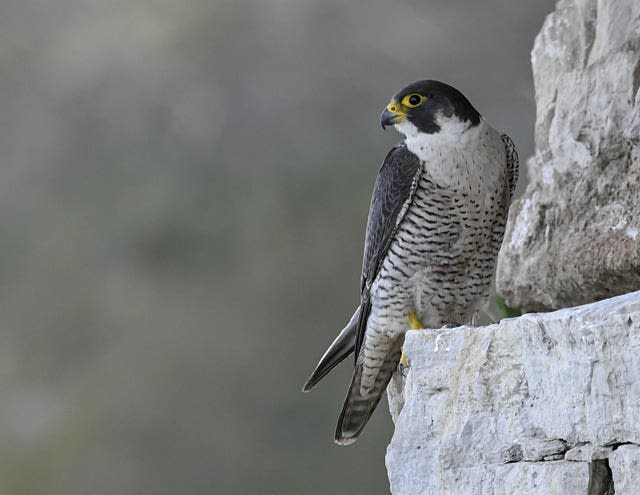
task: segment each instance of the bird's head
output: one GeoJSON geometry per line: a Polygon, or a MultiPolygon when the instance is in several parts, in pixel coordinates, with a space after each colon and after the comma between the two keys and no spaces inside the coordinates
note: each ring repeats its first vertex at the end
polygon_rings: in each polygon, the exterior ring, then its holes
{"type": "Polygon", "coordinates": [[[420,133],[433,134],[459,134],[480,122],[480,115],[464,95],[451,86],[434,80],[422,80],[410,84],[396,93],[381,115],[381,124],[383,129],[389,125],[394,125],[396,129],[407,137],[415,136],[420,133]]]}

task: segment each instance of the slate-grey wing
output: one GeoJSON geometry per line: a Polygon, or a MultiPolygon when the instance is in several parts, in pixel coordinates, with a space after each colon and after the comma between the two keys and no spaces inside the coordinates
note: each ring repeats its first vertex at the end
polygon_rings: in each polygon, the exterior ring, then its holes
{"type": "Polygon", "coordinates": [[[510,194],[510,199],[513,199],[513,195],[517,184],[519,173],[519,159],[516,147],[514,143],[508,135],[504,133],[500,135],[505,146],[507,165],[508,178],[510,194]]]}
{"type": "Polygon", "coordinates": [[[369,291],[379,271],[399,225],[413,199],[421,171],[421,164],[419,158],[407,149],[406,145],[402,144],[391,149],[385,158],[376,179],[371,201],[367,225],[361,279],[361,308],[357,329],[355,349],[355,357],[357,361],[371,307],[369,296],[369,291]]]}
{"type": "Polygon", "coordinates": [[[379,272],[400,224],[413,201],[422,170],[419,158],[407,149],[405,145],[399,145],[390,151],[384,161],[377,177],[372,198],[367,227],[361,282],[361,301],[355,346],[356,361],[350,386],[345,399],[336,429],[335,441],[340,444],[348,444],[355,441],[375,409],[400,358],[403,338],[399,338],[388,350],[384,360],[381,364],[374,382],[368,392],[362,392],[361,381],[363,374],[363,364],[357,362],[364,337],[371,308],[370,289],[379,272]]]}
{"type": "Polygon", "coordinates": [[[410,204],[419,177],[420,165],[418,158],[407,150],[403,144],[391,149],[384,160],[375,183],[370,209],[366,235],[361,282],[361,304],[347,325],[329,347],[303,387],[303,391],[308,391],[319,381],[354,350],[357,358],[371,308],[369,297],[369,289],[379,270],[390,243],[406,208],[410,204]]]}

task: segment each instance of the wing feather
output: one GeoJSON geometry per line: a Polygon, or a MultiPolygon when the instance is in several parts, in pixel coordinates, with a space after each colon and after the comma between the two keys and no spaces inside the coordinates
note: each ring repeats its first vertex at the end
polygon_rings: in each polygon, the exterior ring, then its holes
{"type": "Polygon", "coordinates": [[[379,171],[375,184],[370,207],[365,240],[365,244],[361,280],[361,309],[357,329],[355,351],[356,360],[359,353],[371,307],[369,291],[381,267],[390,245],[405,214],[413,199],[421,173],[421,164],[419,158],[407,149],[406,145],[402,144],[391,149],[387,155],[379,171]]]}
{"type": "Polygon", "coordinates": [[[504,142],[506,153],[508,177],[510,193],[510,198],[513,199],[513,195],[517,184],[519,173],[519,159],[516,147],[514,143],[508,135],[503,133],[501,136],[503,142],[504,142]]]}

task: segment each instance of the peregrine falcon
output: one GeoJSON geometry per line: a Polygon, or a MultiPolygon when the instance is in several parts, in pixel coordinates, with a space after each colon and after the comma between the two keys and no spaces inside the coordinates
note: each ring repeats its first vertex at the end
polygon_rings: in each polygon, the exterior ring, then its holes
{"type": "Polygon", "coordinates": [[[439,328],[445,325],[471,323],[488,302],[494,275],[497,255],[503,238],[506,218],[518,175],[518,155],[511,139],[492,128],[461,92],[441,81],[423,80],[407,85],[396,94],[381,115],[382,128],[392,125],[406,138],[387,154],[376,179],[367,222],[360,290],[360,304],[349,322],[322,357],[303,389],[307,391],[353,351],[356,359],[352,378],[335,432],[335,443],[350,444],[357,439],[377,405],[401,357],[406,329],[439,328]]]}

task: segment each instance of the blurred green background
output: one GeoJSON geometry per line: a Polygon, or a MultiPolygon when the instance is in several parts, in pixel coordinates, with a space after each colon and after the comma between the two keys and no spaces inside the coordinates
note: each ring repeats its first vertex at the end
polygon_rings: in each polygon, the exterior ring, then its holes
{"type": "Polygon", "coordinates": [[[459,87],[494,126],[511,133],[524,159],[532,153],[534,103],[529,57],[534,36],[553,5],[551,0],[422,1],[232,0],[3,0],[0,6],[0,244],[0,494],[16,495],[229,493],[242,494],[371,494],[388,492],[383,456],[393,428],[383,403],[359,442],[346,448],[333,445],[332,432],[350,375],[349,364],[339,368],[309,395],[298,391],[321,354],[356,306],[364,229],[372,184],[383,156],[400,136],[380,130],[379,113],[396,90],[414,79],[437,78],[459,87]]]}

